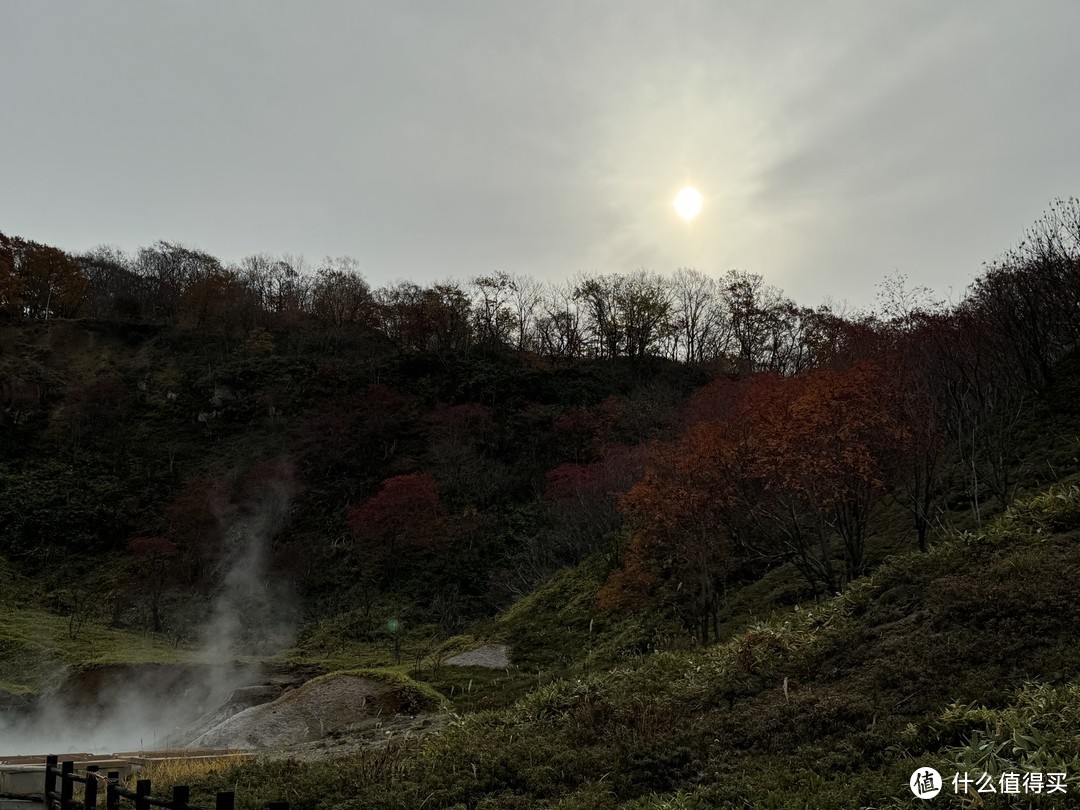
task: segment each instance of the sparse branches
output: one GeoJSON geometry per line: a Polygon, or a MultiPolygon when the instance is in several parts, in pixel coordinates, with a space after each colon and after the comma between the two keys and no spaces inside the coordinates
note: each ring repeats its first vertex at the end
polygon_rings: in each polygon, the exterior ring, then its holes
{"type": "Polygon", "coordinates": [[[338,327],[348,324],[371,326],[374,302],[370,287],[359,272],[359,263],[350,257],[326,258],[316,274],[312,286],[312,310],[315,315],[338,327]]]}
{"type": "Polygon", "coordinates": [[[510,307],[515,285],[512,277],[505,272],[500,271],[486,276],[477,276],[471,281],[476,293],[476,303],[474,309],[474,320],[477,339],[481,346],[496,346],[509,344],[515,324],[515,314],[510,307]]]}

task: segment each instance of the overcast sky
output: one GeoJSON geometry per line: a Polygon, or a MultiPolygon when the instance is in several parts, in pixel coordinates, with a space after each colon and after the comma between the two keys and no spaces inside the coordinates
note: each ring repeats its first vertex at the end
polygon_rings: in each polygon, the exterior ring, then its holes
{"type": "Polygon", "coordinates": [[[105,243],[130,251],[159,239],[179,241],[233,261],[257,252],[356,256],[369,281],[459,279],[498,269],[559,281],[581,271],[602,273],[690,266],[718,275],[734,266],[761,274],[806,305],[834,299],[869,305],[877,282],[895,270],[955,298],[986,262],[1014,244],[1054,197],[1080,194],[1080,106],[1077,92],[1080,3],[1011,0],[787,2],[545,0],[541,2],[326,2],[97,0],[83,3],[0,0],[0,230],[77,251],[105,243]],[[705,209],[690,225],[677,218],[670,200],[688,182],[705,194],[705,209]]]}

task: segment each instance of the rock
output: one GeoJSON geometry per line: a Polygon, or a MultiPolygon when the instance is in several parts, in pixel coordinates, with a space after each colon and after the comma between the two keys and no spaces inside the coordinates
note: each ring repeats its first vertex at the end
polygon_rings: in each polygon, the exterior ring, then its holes
{"type": "Polygon", "coordinates": [[[444,664],[452,666],[470,666],[494,669],[504,669],[510,666],[509,647],[503,644],[491,644],[479,647],[452,657],[444,661],[444,664]]]}

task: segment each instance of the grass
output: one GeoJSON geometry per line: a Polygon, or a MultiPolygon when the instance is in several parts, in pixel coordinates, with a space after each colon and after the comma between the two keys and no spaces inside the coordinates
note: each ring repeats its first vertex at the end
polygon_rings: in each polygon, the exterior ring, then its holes
{"type": "Polygon", "coordinates": [[[133,663],[178,663],[188,660],[189,652],[151,637],[113,629],[91,621],[86,622],[72,640],[68,619],[43,610],[9,606],[0,606],[0,690],[16,695],[42,691],[56,685],[70,667],[104,664],[133,663]]]}
{"type": "MultiPolygon", "coordinates": [[[[128,777],[126,787],[131,790],[135,790],[136,780],[149,779],[155,785],[184,785],[206,779],[214,775],[223,773],[231,768],[249,763],[253,758],[252,754],[234,753],[229,755],[209,757],[184,757],[161,759],[152,759],[142,765],[128,777]]],[[[162,795],[161,787],[154,789],[154,795],[162,795]]]]}

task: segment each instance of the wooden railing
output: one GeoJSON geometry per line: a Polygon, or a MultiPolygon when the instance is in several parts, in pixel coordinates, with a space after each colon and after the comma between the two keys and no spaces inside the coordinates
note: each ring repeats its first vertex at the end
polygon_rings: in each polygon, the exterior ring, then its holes
{"type": "MultiPolygon", "coordinates": [[[[50,755],[46,761],[44,800],[46,810],[96,810],[103,788],[105,796],[105,810],[121,810],[121,801],[126,800],[134,803],[135,810],[150,810],[155,807],[164,810],[208,810],[189,803],[189,786],[173,786],[171,799],[153,797],[150,779],[137,779],[135,791],[121,787],[120,771],[109,771],[104,777],[100,774],[98,766],[88,764],[82,776],[74,772],[74,761],[65,761],[58,766],[58,756],[50,755]],[[73,798],[76,784],[84,785],[83,797],[80,801],[73,798]]],[[[217,792],[214,810],[235,810],[235,794],[231,792],[217,792]]],[[[268,805],[268,810],[289,810],[288,802],[275,802],[268,805]]]]}

